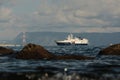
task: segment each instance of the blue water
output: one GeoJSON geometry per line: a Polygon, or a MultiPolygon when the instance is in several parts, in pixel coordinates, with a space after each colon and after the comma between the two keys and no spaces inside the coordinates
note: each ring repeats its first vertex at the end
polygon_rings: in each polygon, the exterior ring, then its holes
{"type": "MultiPolygon", "coordinates": [[[[105,48],[107,46],[44,46],[44,48],[48,50],[48,51],[53,53],[57,55],[73,54],[78,55],[82,55],[96,57],[95,59],[91,60],[24,60],[12,58],[5,56],[0,56],[0,72],[35,72],[40,71],[42,70],[38,68],[40,67],[44,67],[44,71],[50,71],[54,73],[60,72],[64,72],[65,69],[67,69],[66,73],[67,72],[69,74],[74,73],[72,72],[83,74],[83,73],[94,74],[102,76],[105,75],[111,75],[115,77],[115,76],[119,76],[120,79],[120,57],[118,56],[97,56],[97,55],[101,49],[105,48]]],[[[21,48],[12,48],[17,51],[21,50],[21,48]]]]}

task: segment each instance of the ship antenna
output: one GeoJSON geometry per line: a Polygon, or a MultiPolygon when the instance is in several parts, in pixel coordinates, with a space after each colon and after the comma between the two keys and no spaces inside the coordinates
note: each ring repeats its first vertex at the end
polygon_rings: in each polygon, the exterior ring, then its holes
{"type": "Polygon", "coordinates": [[[26,32],[23,32],[22,39],[22,45],[25,46],[26,44],[26,32]]]}

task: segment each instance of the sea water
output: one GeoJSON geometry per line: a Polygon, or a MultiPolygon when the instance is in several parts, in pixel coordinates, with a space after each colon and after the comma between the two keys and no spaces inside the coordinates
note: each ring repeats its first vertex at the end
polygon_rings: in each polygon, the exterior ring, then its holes
{"type": "MultiPolygon", "coordinates": [[[[54,79],[57,80],[120,80],[120,57],[118,56],[106,56],[100,55],[98,56],[99,51],[107,46],[91,46],[87,45],[85,46],[44,46],[44,48],[56,55],[66,55],[66,54],[70,55],[72,54],[77,55],[81,55],[95,57],[95,59],[91,60],[25,60],[17,59],[6,56],[0,56],[0,72],[5,74],[6,73],[27,73],[32,72],[32,74],[37,75],[37,78],[31,78],[31,75],[25,77],[30,77],[31,80],[54,80],[53,77],[59,77],[54,79]],[[44,73],[44,76],[41,76],[41,77],[34,73],[38,72],[40,74],[44,73]],[[53,74],[52,77],[48,77],[49,75],[49,73],[51,73],[53,74]],[[45,78],[46,76],[47,78],[47,79],[45,78]]],[[[23,48],[20,47],[15,47],[14,50],[19,51],[23,48]]],[[[2,76],[0,76],[0,77],[4,77],[2,76]]],[[[27,79],[29,80],[29,78],[27,79]]]]}

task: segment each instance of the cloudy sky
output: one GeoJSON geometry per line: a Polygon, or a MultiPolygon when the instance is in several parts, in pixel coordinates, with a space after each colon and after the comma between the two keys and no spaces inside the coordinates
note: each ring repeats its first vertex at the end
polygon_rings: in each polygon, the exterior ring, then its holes
{"type": "Polygon", "coordinates": [[[38,31],[48,31],[67,32],[120,32],[120,0],[0,0],[0,39],[11,39],[21,32],[25,31],[29,32],[38,31]]]}

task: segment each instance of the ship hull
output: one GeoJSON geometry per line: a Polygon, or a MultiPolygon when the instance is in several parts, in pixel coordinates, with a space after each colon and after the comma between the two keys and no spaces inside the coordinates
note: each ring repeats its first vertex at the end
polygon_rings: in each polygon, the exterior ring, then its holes
{"type": "Polygon", "coordinates": [[[71,43],[55,43],[60,46],[71,45],[71,43]]]}
{"type": "Polygon", "coordinates": [[[65,43],[61,43],[57,42],[55,43],[59,46],[65,46],[76,45],[89,45],[86,43],[77,44],[65,43]]]}

